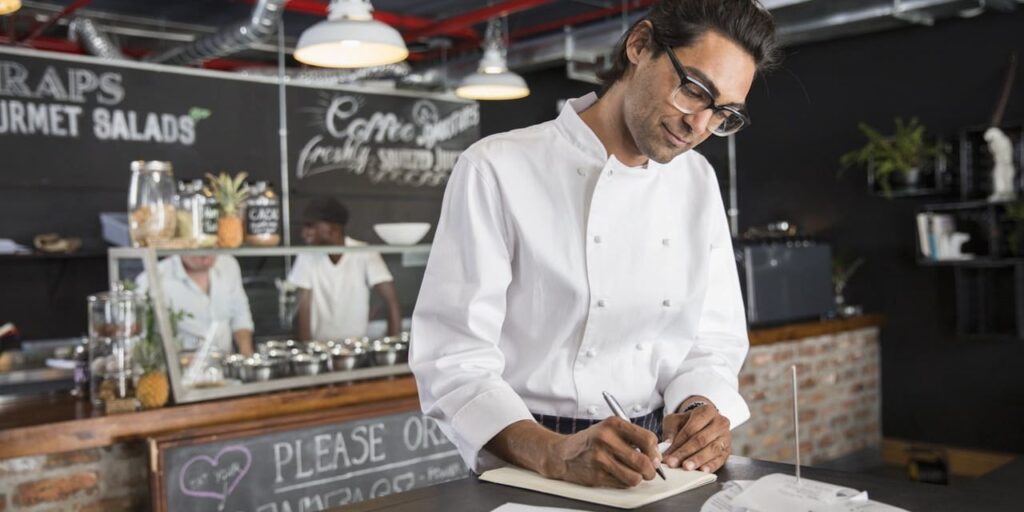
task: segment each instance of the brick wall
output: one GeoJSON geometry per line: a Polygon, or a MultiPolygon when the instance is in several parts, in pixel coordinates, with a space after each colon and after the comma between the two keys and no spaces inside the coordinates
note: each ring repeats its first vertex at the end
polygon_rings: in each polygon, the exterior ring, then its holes
{"type": "Polygon", "coordinates": [[[0,460],[0,512],[108,512],[149,510],[149,489],[145,445],[142,441],[108,447],[46,455],[0,460]]]}
{"type": "Polygon", "coordinates": [[[791,377],[791,365],[796,364],[798,370],[801,447],[802,463],[812,464],[829,460],[881,443],[879,331],[877,327],[858,330],[752,347],[739,377],[740,389],[751,410],[751,419],[734,430],[734,454],[760,459],[791,463],[794,459],[791,377]]]}

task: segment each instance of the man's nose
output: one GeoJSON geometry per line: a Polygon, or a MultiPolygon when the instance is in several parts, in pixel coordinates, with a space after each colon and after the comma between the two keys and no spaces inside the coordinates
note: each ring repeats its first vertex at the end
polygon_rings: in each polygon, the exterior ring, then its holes
{"type": "Polygon", "coordinates": [[[683,119],[693,132],[697,136],[703,135],[708,129],[713,113],[712,109],[705,109],[693,114],[684,115],[683,119]]]}

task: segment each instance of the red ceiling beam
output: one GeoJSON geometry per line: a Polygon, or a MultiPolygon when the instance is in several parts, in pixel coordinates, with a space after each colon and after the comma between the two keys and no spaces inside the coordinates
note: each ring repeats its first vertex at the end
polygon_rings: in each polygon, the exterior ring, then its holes
{"type": "Polygon", "coordinates": [[[406,40],[416,40],[430,36],[449,33],[455,30],[464,29],[500,16],[505,16],[551,3],[554,0],[506,0],[484,8],[471,11],[433,24],[422,29],[412,30],[405,34],[406,40]]]}
{"type": "Polygon", "coordinates": [[[76,0],[64,8],[59,13],[50,17],[47,21],[36,27],[25,37],[18,42],[22,43],[26,43],[39,36],[55,24],[61,19],[68,16],[83,7],[91,3],[93,0],[76,0]]]}
{"type": "MultiPolygon", "coordinates": [[[[375,9],[372,14],[375,19],[392,26],[400,31],[411,30],[420,30],[431,26],[436,23],[432,20],[415,16],[405,15],[375,9]]],[[[289,0],[285,6],[285,10],[318,16],[327,16],[329,2],[321,2],[314,0],[289,0]]],[[[470,27],[447,31],[445,35],[468,40],[478,43],[480,39],[479,34],[470,27]]],[[[256,0],[245,0],[251,4],[256,0]]],[[[406,41],[411,41],[410,37],[406,37],[406,41]]]]}

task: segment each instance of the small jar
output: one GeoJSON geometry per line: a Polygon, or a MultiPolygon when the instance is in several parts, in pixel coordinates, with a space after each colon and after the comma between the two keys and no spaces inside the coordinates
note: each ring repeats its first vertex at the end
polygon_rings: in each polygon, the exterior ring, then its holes
{"type": "Polygon", "coordinates": [[[163,161],[133,161],[131,165],[132,175],[130,185],[128,201],[130,239],[134,247],[161,246],[174,238],[176,226],[177,210],[174,203],[175,185],[171,163],[163,161]]]}
{"type": "Polygon", "coordinates": [[[202,196],[203,180],[192,180],[190,181],[179,181],[178,188],[176,231],[176,237],[185,241],[187,246],[193,247],[198,246],[202,232],[202,210],[205,198],[202,196]]]}
{"type": "Polygon", "coordinates": [[[246,231],[245,244],[252,246],[276,246],[280,244],[280,238],[281,210],[279,198],[269,183],[265,181],[258,181],[251,187],[250,197],[246,200],[245,217],[245,227],[246,231]]]}
{"type": "Polygon", "coordinates": [[[196,206],[199,212],[197,216],[200,220],[200,230],[197,236],[198,247],[214,247],[217,245],[218,227],[218,223],[220,212],[220,206],[218,202],[208,189],[202,186],[202,180],[197,180],[200,184],[200,197],[196,199],[196,206]]]}

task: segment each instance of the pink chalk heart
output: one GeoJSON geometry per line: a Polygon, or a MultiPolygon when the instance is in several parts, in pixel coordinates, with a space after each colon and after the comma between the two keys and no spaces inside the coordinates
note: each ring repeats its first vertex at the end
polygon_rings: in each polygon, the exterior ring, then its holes
{"type": "Polygon", "coordinates": [[[197,455],[188,460],[182,468],[179,475],[179,486],[182,493],[188,496],[202,498],[217,499],[223,503],[238,485],[250,468],[252,456],[248,448],[242,445],[233,445],[222,448],[213,458],[206,455],[197,455]],[[244,458],[244,465],[225,488],[223,492],[216,492],[208,490],[191,489],[186,481],[186,474],[194,464],[202,463],[210,466],[210,470],[218,467],[222,456],[233,453],[241,454],[244,458]]]}

